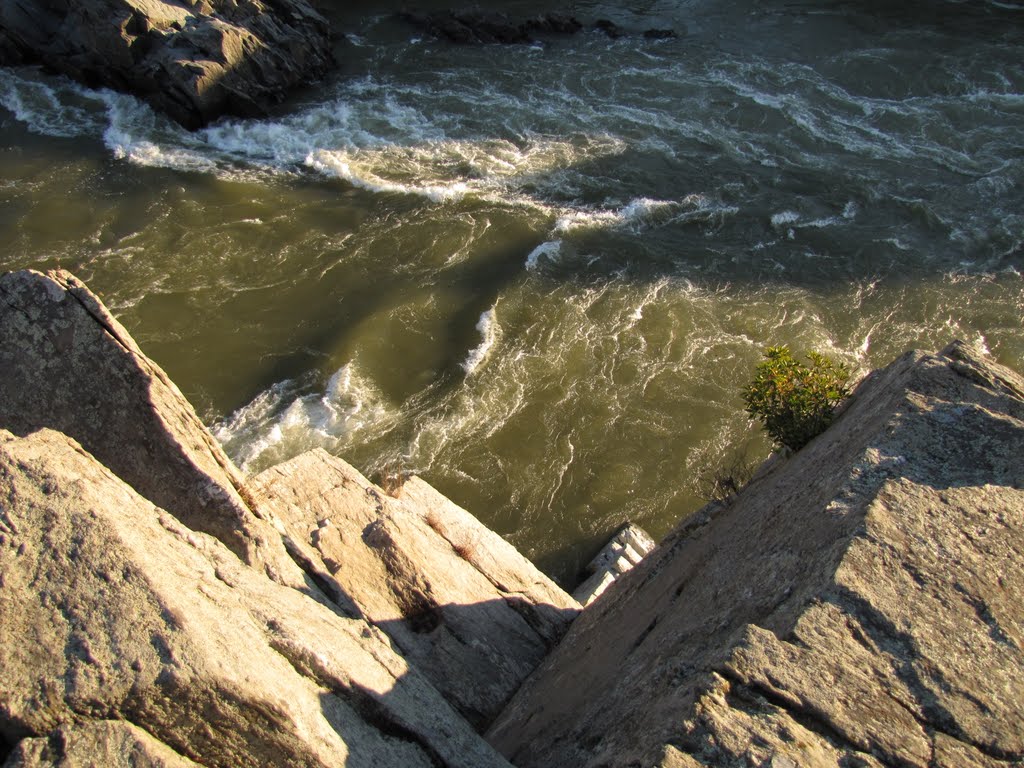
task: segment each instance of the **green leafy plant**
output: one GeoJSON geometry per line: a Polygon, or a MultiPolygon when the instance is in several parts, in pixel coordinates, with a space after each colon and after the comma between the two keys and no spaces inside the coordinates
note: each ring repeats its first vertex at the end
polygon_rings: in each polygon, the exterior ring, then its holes
{"type": "Polygon", "coordinates": [[[817,352],[810,352],[807,356],[810,366],[797,361],[786,346],[769,347],[764,354],[765,359],[756,367],[754,380],[742,392],[747,413],[763,421],[765,430],[776,444],[797,451],[832,424],[835,409],[850,393],[846,385],[850,373],[846,367],[817,352]]]}

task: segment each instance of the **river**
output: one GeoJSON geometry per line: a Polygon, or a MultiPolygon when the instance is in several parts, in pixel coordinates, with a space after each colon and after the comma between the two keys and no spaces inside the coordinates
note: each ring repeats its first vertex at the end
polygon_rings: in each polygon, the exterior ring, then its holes
{"type": "MultiPolygon", "coordinates": [[[[227,120],[188,134],[128,96],[87,89],[33,70],[0,70],[0,269],[66,267],[88,282],[186,394],[236,462],[250,474],[319,445],[368,473],[418,472],[566,583],[620,522],[633,519],[657,537],[701,505],[713,467],[763,458],[769,445],[743,412],[739,391],[767,344],[826,352],[860,375],[910,348],[938,349],[956,336],[987,350],[998,361],[1024,370],[1024,25],[1024,6],[1011,3],[869,3],[691,0],[684,2],[576,2],[570,10],[585,21],[608,17],[630,33],[614,41],[596,30],[534,46],[455,47],[424,38],[376,5],[373,13],[337,3],[334,21],[351,34],[338,43],[339,71],[261,120],[227,120]],[[645,40],[640,33],[650,27],[677,29],[676,39],[645,40]]],[[[544,10],[537,2],[506,2],[512,14],[544,10]]]]}

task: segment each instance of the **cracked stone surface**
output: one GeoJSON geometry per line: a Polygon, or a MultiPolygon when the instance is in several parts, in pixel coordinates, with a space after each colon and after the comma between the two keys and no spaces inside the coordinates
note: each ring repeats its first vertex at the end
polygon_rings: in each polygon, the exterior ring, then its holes
{"type": "Polygon", "coordinates": [[[517,766],[657,765],[666,768],[755,765],[777,768],[831,768],[896,766],[993,768],[1024,763],[1024,438],[1024,378],[956,342],[938,355],[912,352],[862,382],[852,401],[829,430],[787,460],[770,460],[732,505],[707,508],[680,527],[576,621],[566,637],[496,719],[487,737],[517,766]]]}
{"type": "Polygon", "coordinates": [[[488,722],[574,618],[579,606],[502,539],[420,480],[406,481],[400,499],[391,498],[345,463],[318,450],[264,473],[249,488],[178,390],[84,285],[67,272],[23,272],[0,275],[0,765],[15,766],[369,766],[508,767],[508,763],[473,730],[488,722]]]}
{"type": "Polygon", "coordinates": [[[566,630],[579,611],[579,604],[494,532],[418,478],[408,479],[393,499],[345,462],[318,449],[260,473],[248,487],[259,505],[282,521],[294,540],[307,545],[332,580],[369,622],[385,631],[401,651],[476,728],[485,727],[566,630]]]}
{"type": "Polygon", "coordinates": [[[222,114],[259,116],[291,90],[324,74],[332,63],[328,22],[305,0],[36,0],[0,0],[0,64],[39,64],[91,86],[101,85],[136,95],[189,128],[199,128],[222,114]]]}
{"type": "Polygon", "coordinates": [[[304,589],[306,578],[287,553],[279,531],[240,494],[244,479],[203,425],[190,404],[162,370],[142,352],[128,333],[84,284],[65,270],[45,274],[27,270],[0,275],[0,427],[22,436],[45,426],[70,436],[141,495],[178,518],[188,527],[215,536],[246,562],[260,568],[277,581],[304,589]]]}
{"type": "Polygon", "coordinates": [[[0,743],[15,746],[7,765],[68,765],[53,747],[93,739],[79,765],[107,765],[100,756],[108,750],[134,749],[123,734],[77,736],[72,724],[119,720],[135,726],[158,742],[184,759],[151,764],[222,766],[339,766],[509,767],[394,648],[385,634],[363,621],[346,617],[245,565],[216,538],[194,531],[132,490],[71,438],[45,428],[22,438],[0,429],[0,703],[0,743]]]}

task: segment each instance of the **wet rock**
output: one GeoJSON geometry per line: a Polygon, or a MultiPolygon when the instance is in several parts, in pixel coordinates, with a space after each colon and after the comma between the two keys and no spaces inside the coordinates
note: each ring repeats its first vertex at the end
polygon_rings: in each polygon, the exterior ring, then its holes
{"type": "Polygon", "coordinates": [[[224,114],[261,116],[291,90],[324,74],[331,64],[328,22],[305,0],[87,0],[71,3],[54,0],[0,0],[0,64],[37,63],[91,86],[104,86],[136,95],[189,128],[197,128],[224,114]]]}
{"type": "Polygon", "coordinates": [[[475,726],[483,729],[562,635],[578,612],[578,604],[506,542],[418,478],[407,480],[398,498],[391,498],[343,461],[316,449],[254,477],[251,488],[261,507],[273,513],[295,536],[310,545],[336,584],[359,606],[368,621],[387,632],[399,650],[475,726]]]}
{"type": "Polygon", "coordinates": [[[578,33],[583,29],[583,25],[574,17],[555,13],[538,16],[525,22],[525,26],[530,31],[542,35],[570,35],[578,33]]]}
{"type": "Polygon", "coordinates": [[[708,510],[702,523],[685,523],[578,618],[565,638],[521,689],[489,730],[489,739],[518,766],[659,765],[668,768],[738,765],[803,766],[1000,766],[1024,761],[1024,578],[1024,378],[956,342],[938,355],[912,352],[865,380],[833,426],[790,459],[773,461],[731,502],[708,510]]]}
{"type": "Polygon", "coordinates": [[[599,19],[594,24],[594,28],[604,33],[611,39],[620,39],[623,35],[623,30],[615,23],[607,19],[599,19]]]}
{"type": "Polygon", "coordinates": [[[571,35],[581,30],[582,26],[575,18],[562,14],[543,14],[525,21],[517,21],[504,14],[478,11],[437,13],[403,12],[398,17],[421,31],[439,39],[458,44],[529,44],[536,41],[536,36],[571,35]]]}

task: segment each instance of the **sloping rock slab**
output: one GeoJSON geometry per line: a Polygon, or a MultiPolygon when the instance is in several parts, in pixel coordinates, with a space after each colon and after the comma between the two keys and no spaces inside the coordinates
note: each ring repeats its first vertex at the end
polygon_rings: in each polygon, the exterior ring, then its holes
{"type": "Polygon", "coordinates": [[[418,478],[406,481],[399,498],[391,498],[345,462],[317,449],[256,476],[249,487],[260,505],[280,519],[295,538],[312,548],[334,582],[362,611],[365,618],[390,636],[398,648],[471,723],[482,729],[563,634],[580,606],[502,539],[418,478]]]}
{"type": "Polygon", "coordinates": [[[298,85],[325,74],[331,62],[328,22],[304,0],[37,0],[0,0],[0,64],[38,63],[91,86],[100,85],[137,95],[189,128],[197,128],[223,114],[258,116],[298,85]]]}
{"type": "MultiPolygon", "coordinates": [[[[46,737],[73,723],[111,719],[131,722],[182,756],[205,766],[403,766],[483,768],[509,767],[392,648],[385,635],[362,621],[345,618],[297,591],[275,583],[243,564],[216,539],[192,530],[133,491],[71,439],[48,429],[21,438],[0,430],[0,690],[0,743],[11,745],[24,738],[46,737]]],[[[14,756],[34,754],[30,743],[14,756]]]]}
{"type": "Polygon", "coordinates": [[[2,768],[176,768],[199,768],[196,763],[179,755],[138,727],[123,721],[93,721],[81,724],[70,724],[62,726],[46,737],[23,739],[2,768]]]}
{"type": "Polygon", "coordinates": [[[491,741],[518,766],[660,765],[664,768],[747,765],[806,768],[1003,766],[1024,764],[1024,399],[1023,378],[956,343],[937,355],[911,352],[860,384],[851,404],[829,430],[787,461],[777,461],[749,485],[730,506],[707,510],[684,524],[577,619],[564,640],[514,698],[489,732],[491,741]]]}
{"type": "Polygon", "coordinates": [[[186,527],[213,535],[249,564],[257,566],[282,583],[304,588],[304,576],[288,555],[277,530],[255,512],[237,490],[244,485],[240,474],[200,421],[194,410],[166,374],[138,348],[134,340],[87,287],[68,272],[22,271],[0,275],[0,427],[23,436],[45,426],[72,437],[137,492],[179,519],[186,527]]]}

